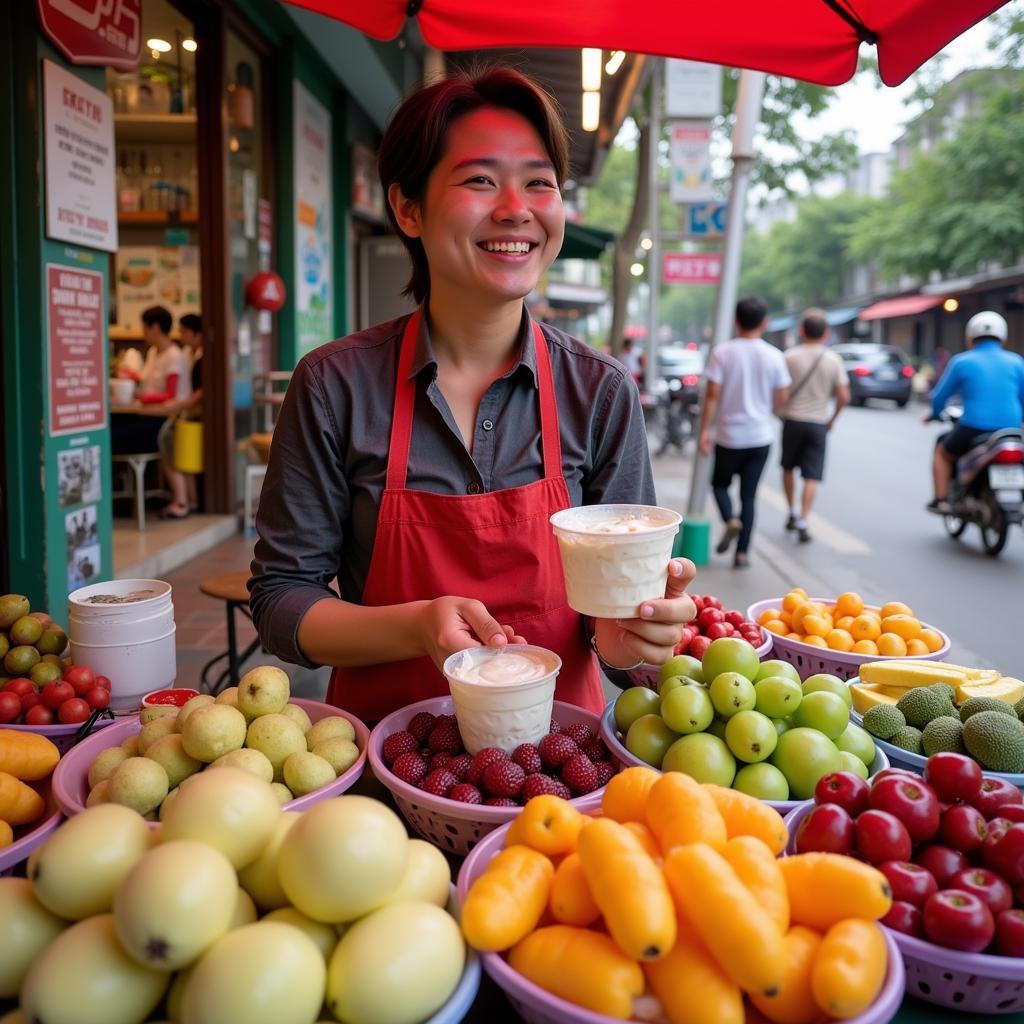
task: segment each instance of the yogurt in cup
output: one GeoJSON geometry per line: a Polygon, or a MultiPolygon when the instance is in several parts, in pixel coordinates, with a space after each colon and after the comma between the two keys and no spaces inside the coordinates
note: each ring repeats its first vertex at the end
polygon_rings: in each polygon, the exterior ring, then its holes
{"type": "Polygon", "coordinates": [[[551,516],[550,521],[559,544],[569,606],[582,614],[599,618],[632,618],[638,615],[639,606],[645,601],[663,597],[674,538],[683,519],[677,512],[656,506],[609,504],[565,509],[551,516]]]}
{"type": "Polygon", "coordinates": [[[443,670],[448,680],[458,725],[466,749],[471,755],[486,747],[499,747],[509,753],[522,743],[536,744],[549,730],[557,674],[561,667],[561,659],[554,653],[538,646],[510,644],[500,648],[478,647],[457,652],[444,661],[443,670]]]}

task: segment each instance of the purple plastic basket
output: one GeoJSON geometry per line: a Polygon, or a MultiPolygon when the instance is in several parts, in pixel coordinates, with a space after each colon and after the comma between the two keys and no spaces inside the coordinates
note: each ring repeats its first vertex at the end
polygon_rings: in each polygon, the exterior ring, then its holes
{"type": "MultiPolygon", "coordinates": [[[[2,728],[11,730],[27,732],[42,736],[54,743],[63,755],[75,745],[75,736],[83,726],[83,722],[67,724],[62,723],[43,726],[35,726],[23,724],[4,724],[2,728]]],[[[93,724],[90,731],[91,735],[103,728],[113,725],[119,720],[115,718],[98,718],[93,724]]]]}
{"type": "MultiPolygon", "coordinates": [[[[637,668],[628,670],[626,674],[634,685],[643,686],[653,689],[657,689],[661,666],[648,663],[645,663],[637,668]]],[[[765,639],[756,651],[760,659],[764,660],[772,652],[774,641],[773,635],[760,626],[762,635],[765,639]]]]}
{"type": "MultiPolygon", "coordinates": [[[[795,666],[803,678],[819,673],[829,673],[846,680],[858,675],[860,666],[867,663],[894,660],[891,656],[853,654],[821,648],[775,635],[773,649],[775,656],[795,666]]],[[[935,627],[922,622],[922,627],[935,630],[943,638],[943,646],[937,651],[914,656],[915,660],[929,660],[940,661],[948,654],[951,644],[949,637],[935,627]]],[[[747,609],[747,616],[754,621],[765,611],[771,608],[782,608],[782,597],[756,602],[747,609]]],[[[831,604],[835,599],[811,598],[816,603],[831,604]]]]}
{"type": "MultiPolygon", "coordinates": [[[[601,738],[621,767],[639,766],[644,767],[653,767],[629,751],[619,738],[614,718],[614,699],[606,707],[601,717],[600,728],[601,738]]],[[[890,766],[889,759],[876,742],[875,747],[876,755],[869,769],[869,777],[890,766]]],[[[781,814],[786,815],[801,806],[801,801],[795,800],[764,801],[781,814]]]]}
{"type": "MultiPolygon", "coordinates": [[[[53,792],[58,805],[68,817],[83,811],[89,791],[88,772],[97,755],[103,750],[118,745],[142,730],[136,715],[84,740],[63,757],[53,774],[53,792]]],[[[360,753],[356,762],[332,783],[304,796],[285,803],[282,809],[292,811],[302,811],[321,800],[339,795],[352,787],[362,774],[366,763],[369,731],[362,721],[343,710],[321,702],[292,697],[289,701],[305,710],[312,722],[334,715],[346,718],[353,726],[356,736],[355,741],[360,753]]]]}
{"type": "MultiPolygon", "coordinates": [[[[453,713],[453,702],[449,695],[419,701],[392,713],[380,721],[369,736],[369,761],[374,775],[389,790],[404,818],[423,838],[443,851],[458,854],[466,854],[486,835],[516,817],[521,809],[468,804],[432,795],[402,781],[389,770],[383,759],[382,748],[385,739],[395,732],[403,730],[416,714],[424,711],[437,715],[453,713]]],[[[574,723],[583,723],[598,733],[598,716],[588,710],[557,700],[553,704],[552,716],[562,727],[574,723]]],[[[599,806],[604,788],[570,801],[581,810],[599,806]]]]}
{"type": "MultiPolygon", "coordinates": [[[[509,1001],[521,1017],[529,1024],[614,1024],[614,1019],[579,1007],[545,991],[512,969],[500,954],[484,952],[481,957],[485,971],[505,993],[509,1001]]],[[[846,1024],[884,1024],[893,1019],[902,1002],[904,993],[904,967],[897,948],[889,931],[882,929],[888,951],[888,967],[883,987],[871,1008],[863,1014],[849,1020],[846,1024]]],[[[464,904],[471,885],[503,847],[508,825],[486,836],[464,861],[457,880],[457,890],[460,906],[464,904]]],[[[748,1021],[762,1020],[748,1005],[748,1021]]]]}
{"type": "Polygon", "coordinates": [[[46,803],[44,817],[31,826],[22,826],[15,830],[21,835],[9,845],[0,850],[0,877],[11,875],[30,855],[59,825],[63,816],[54,798],[51,785],[50,791],[43,793],[46,803]]]}

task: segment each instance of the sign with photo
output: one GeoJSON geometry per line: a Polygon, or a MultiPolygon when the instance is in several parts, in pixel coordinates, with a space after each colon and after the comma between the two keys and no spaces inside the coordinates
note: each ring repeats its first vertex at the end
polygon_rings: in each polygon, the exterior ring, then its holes
{"type": "Polygon", "coordinates": [[[181,315],[200,312],[201,307],[200,258],[198,246],[124,246],[119,249],[116,259],[116,301],[117,327],[125,333],[141,336],[142,330],[141,313],[154,305],[163,306],[170,312],[176,326],[181,315]]]}
{"type": "Polygon", "coordinates": [[[711,126],[709,122],[693,121],[673,122],[670,127],[670,196],[673,202],[682,203],[705,202],[714,198],[714,185],[710,155],[711,126]]]}
{"type": "Polygon", "coordinates": [[[43,60],[46,206],[46,235],[53,239],[112,252],[118,248],[115,178],[113,103],[107,95],[51,61],[43,60]]]}
{"type": "Polygon", "coordinates": [[[102,476],[101,447],[97,445],[89,445],[58,451],[59,502],[62,508],[85,503],[95,503],[100,500],[102,492],[102,476]]]}
{"type": "Polygon", "coordinates": [[[67,583],[69,592],[92,582],[99,576],[101,562],[101,550],[98,531],[97,510],[96,505],[89,505],[80,510],[68,513],[64,516],[67,560],[67,583]]]}

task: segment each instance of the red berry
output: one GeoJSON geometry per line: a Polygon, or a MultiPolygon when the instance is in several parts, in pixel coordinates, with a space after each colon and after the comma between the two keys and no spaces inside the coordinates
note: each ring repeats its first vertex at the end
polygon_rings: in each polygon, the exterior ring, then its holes
{"type": "Polygon", "coordinates": [[[575,741],[577,745],[582,750],[588,742],[596,738],[593,730],[583,723],[579,722],[575,722],[563,728],[563,734],[568,736],[575,741]]]}
{"type": "Polygon", "coordinates": [[[494,762],[486,768],[483,774],[483,787],[489,795],[493,796],[515,798],[523,787],[526,775],[521,766],[509,760],[494,762]]]}
{"type": "Polygon", "coordinates": [[[391,766],[393,774],[407,784],[414,786],[419,786],[425,778],[428,770],[426,761],[416,752],[400,754],[391,766]]]}
{"type": "Polygon", "coordinates": [[[466,783],[459,783],[452,788],[447,795],[448,799],[469,804],[481,804],[483,799],[479,790],[473,785],[466,783]]]}
{"type": "Polygon", "coordinates": [[[592,761],[584,754],[578,753],[565,762],[561,773],[562,780],[572,791],[578,794],[585,794],[593,791],[598,785],[598,773],[592,761]]]}
{"type": "Polygon", "coordinates": [[[548,794],[553,795],[561,795],[559,790],[565,788],[559,781],[541,773],[537,773],[528,776],[525,781],[520,795],[524,803],[536,796],[548,794]]]}
{"type": "Polygon", "coordinates": [[[447,769],[454,759],[453,755],[444,752],[440,753],[432,754],[428,763],[431,771],[442,769],[447,769]]]}
{"type": "Polygon", "coordinates": [[[443,717],[438,719],[428,737],[427,744],[433,751],[454,754],[460,753],[464,749],[462,739],[457,726],[454,721],[449,721],[443,717]]]}
{"type": "Polygon", "coordinates": [[[481,784],[484,772],[491,764],[508,759],[508,754],[499,747],[482,748],[474,757],[467,773],[465,781],[477,786],[481,784]]]}
{"type": "Polygon", "coordinates": [[[391,766],[400,755],[417,751],[419,745],[417,739],[409,732],[404,730],[393,733],[385,739],[382,745],[382,756],[386,764],[391,766]]]}
{"type": "Polygon", "coordinates": [[[514,808],[519,806],[515,800],[504,797],[488,797],[483,802],[486,806],[509,807],[514,808]]]}
{"type": "Polygon", "coordinates": [[[512,753],[511,760],[520,766],[528,776],[542,771],[542,761],[536,746],[532,744],[521,744],[512,753]]]}
{"type": "Polygon", "coordinates": [[[541,739],[538,749],[542,762],[546,767],[556,769],[561,768],[570,758],[579,753],[579,749],[576,743],[566,735],[558,734],[549,734],[541,739]]]}
{"type": "Polygon", "coordinates": [[[408,732],[415,736],[418,741],[425,742],[436,722],[435,716],[428,712],[419,712],[411,719],[406,728],[408,732]]]}
{"type": "Polygon", "coordinates": [[[554,795],[555,795],[565,800],[571,800],[572,795],[568,787],[559,779],[552,779],[555,788],[554,795]]]}
{"type": "Polygon", "coordinates": [[[598,738],[593,738],[581,746],[582,752],[595,762],[607,760],[609,756],[608,751],[603,742],[598,738]]]}
{"type": "Polygon", "coordinates": [[[608,760],[600,760],[593,763],[597,773],[598,779],[596,788],[601,788],[605,786],[609,783],[616,773],[615,767],[608,760]]]}
{"type": "Polygon", "coordinates": [[[471,754],[463,753],[452,758],[446,767],[450,771],[462,782],[466,780],[467,773],[473,759],[471,754]]]}
{"type": "Polygon", "coordinates": [[[552,718],[549,724],[548,734],[558,734],[562,732],[562,728],[560,724],[552,718]]]}
{"type": "Polygon", "coordinates": [[[443,768],[431,771],[423,782],[422,789],[426,792],[436,796],[446,797],[453,787],[458,786],[458,779],[450,772],[443,768]]]}

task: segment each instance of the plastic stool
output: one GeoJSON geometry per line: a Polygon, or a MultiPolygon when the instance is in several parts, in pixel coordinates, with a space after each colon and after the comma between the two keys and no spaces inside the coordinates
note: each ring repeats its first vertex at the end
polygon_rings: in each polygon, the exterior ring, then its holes
{"type": "Polygon", "coordinates": [[[136,510],[137,526],[140,531],[145,531],[145,500],[147,496],[166,493],[161,488],[146,490],[144,484],[144,478],[146,467],[150,462],[159,462],[161,455],[157,452],[121,455],[112,455],[112,462],[125,464],[131,469],[133,476],[129,478],[132,485],[127,491],[112,492],[112,497],[122,497],[134,495],[136,510]]]}

